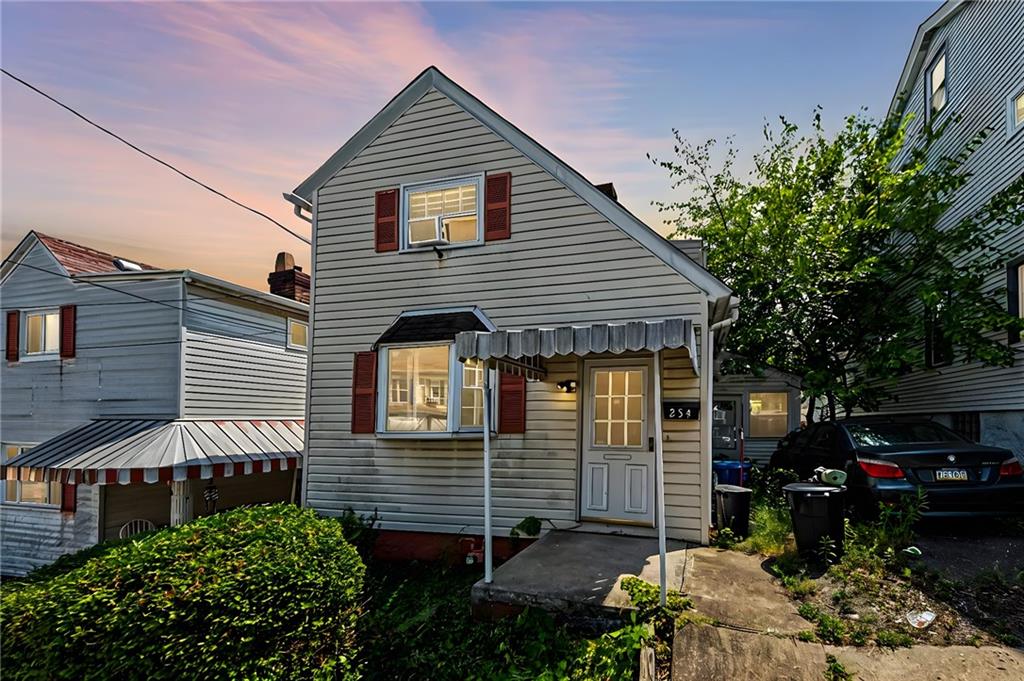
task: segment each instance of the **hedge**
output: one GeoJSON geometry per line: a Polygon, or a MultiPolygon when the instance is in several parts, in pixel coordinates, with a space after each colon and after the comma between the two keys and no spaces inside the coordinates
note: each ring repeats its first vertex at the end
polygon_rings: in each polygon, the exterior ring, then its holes
{"type": "Polygon", "coordinates": [[[345,541],[340,523],[287,504],[239,509],[159,531],[98,551],[83,563],[68,561],[71,569],[61,574],[50,572],[4,589],[0,609],[3,649],[2,662],[4,679],[187,679],[357,678],[354,631],[365,568],[354,548],[345,541]]]}

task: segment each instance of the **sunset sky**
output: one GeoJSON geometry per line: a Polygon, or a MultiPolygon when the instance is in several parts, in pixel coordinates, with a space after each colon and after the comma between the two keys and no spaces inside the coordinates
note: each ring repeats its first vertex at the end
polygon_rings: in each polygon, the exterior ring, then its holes
{"type": "MultiPolygon", "coordinates": [[[[742,152],[755,149],[763,122],[783,114],[803,123],[820,103],[831,126],[860,107],[884,114],[916,29],[939,2],[893,3],[468,4],[230,3],[2,3],[2,65],[161,157],[307,235],[310,227],[293,216],[280,194],[295,187],[426,66],[433,64],[596,183],[613,181],[624,204],[656,228],[662,219],[649,204],[672,196],[666,176],[644,156],[671,153],[673,126],[693,140],[734,135],[742,152]]],[[[5,255],[30,228],[157,265],[190,268],[263,289],[276,252],[287,249],[308,266],[308,247],[269,224],[181,179],[5,77],[2,84],[2,244],[5,255]]]]}

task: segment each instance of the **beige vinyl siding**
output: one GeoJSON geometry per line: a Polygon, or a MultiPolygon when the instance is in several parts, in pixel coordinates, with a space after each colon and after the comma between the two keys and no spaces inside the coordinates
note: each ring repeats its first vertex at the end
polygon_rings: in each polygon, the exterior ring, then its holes
{"type": "MultiPolygon", "coordinates": [[[[442,95],[432,89],[322,188],[317,196],[315,254],[315,304],[309,414],[307,504],[332,514],[351,506],[360,512],[380,511],[384,527],[392,529],[480,533],[482,527],[481,441],[394,440],[355,437],[349,433],[353,352],[368,350],[397,314],[406,310],[478,304],[500,329],[689,316],[699,324],[707,302],[698,289],[608,221],[559,182],[442,95]],[[445,251],[442,261],[431,251],[377,254],[373,244],[374,192],[407,183],[489,172],[512,172],[512,239],[445,251]]],[[[555,383],[575,366],[560,359],[550,361],[547,381],[529,384],[527,435],[498,437],[493,477],[495,525],[499,533],[528,515],[572,521],[577,514],[577,411],[574,397],[556,392],[555,383]]],[[[679,507],[685,515],[691,508],[682,494],[679,507]]],[[[692,465],[694,480],[699,481],[699,465],[692,465]]]]}
{"type": "Polygon", "coordinates": [[[50,564],[62,555],[75,552],[93,545],[99,541],[99,486],[79,485],[77,489],[77,509],[75,513],[62,513],[59,508],[6,503],[0,503],[0,535],[3,539],[3,546],[0,552],[0,576],[22,576],[34,569],[50,564]]]}
{"type": "MultiPolygon", "coordinates": [[[[1019,176],[1024,166],[1024,132],[1007,136],[1007,98],[1019,89],[1024,77],[1024,56],[1019,37],[1024,34],[1024,2],[979,2],[966,4],[933,38],[922,69],[908,94],[907,111],[917,116],[910,129],[916,133],[923,124],[925,105],[925,78],[935,56],[944,48],[947,62],[948,103],[938,117],[939,122],[958,115],[960,120],[949,125],[933,157],[959,153],[970,140],[987,128],[991,131],[964,166],[972,176],[956,197],[954,206],[939,221],[940,226],[949,226],[983,206],[987,200],[1019,176]]],[[[883,411],[909,413],[1024,410],[1024,357],[1020,352],[1014,368],[984,366],[977,362],[966,364],[959,360],[951,366],[919,372],[902,379],[896,392],[898,400],[883,405],[883,411]]],[[[1008,230],[992,244],[1018,255],[1024,254],[1024,229],[1008,230]]],[[[994,269],[984,284],[1005,306],[1006,294],[995,292],[1006,287],[1005,266],[994,269]]]]}
{"type": "MultiPolygon", "coordinates": [[[[701,542],[701,511],[702,499],[707,498],[701,486],[700,420],[663,421],[664,438],[663,447],[665,478],[666,525],[669,536],[696,542],[701,542]]],[[[663,398],[696,401],[700,401],[700,382],[685,351],[665,351],[662,379],[663,398]]],[[[656,405],[656,417],[660,418],[660,406],[656,405]]]]}

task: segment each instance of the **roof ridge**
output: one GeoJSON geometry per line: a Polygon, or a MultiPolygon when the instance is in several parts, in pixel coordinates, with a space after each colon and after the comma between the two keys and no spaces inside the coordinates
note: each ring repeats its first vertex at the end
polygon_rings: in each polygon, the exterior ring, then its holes
{"type": "Polygon", "coordinates": [[[45,234],[36,230],[32,230],[32,234],[45,246],[64,269],[72,275],[111,272],[120,271],[114,260],[125,260],[136,264],[144,270],[157,270],[162,269],[157,267],[107,252],[60,237],[45,234]]]}

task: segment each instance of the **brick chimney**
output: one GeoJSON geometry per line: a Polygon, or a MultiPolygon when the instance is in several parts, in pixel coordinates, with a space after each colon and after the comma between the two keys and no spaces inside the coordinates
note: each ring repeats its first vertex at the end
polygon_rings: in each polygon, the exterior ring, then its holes
{"type": "Polygon", "coordinates": [[[302,268],[295,265],[293,255],[287,252],[279,252],[276,258],[275,270],[268,275],[269,290],[273,294],[308,304],[310,299],[310,276],[302,272],[302,268]]]}

